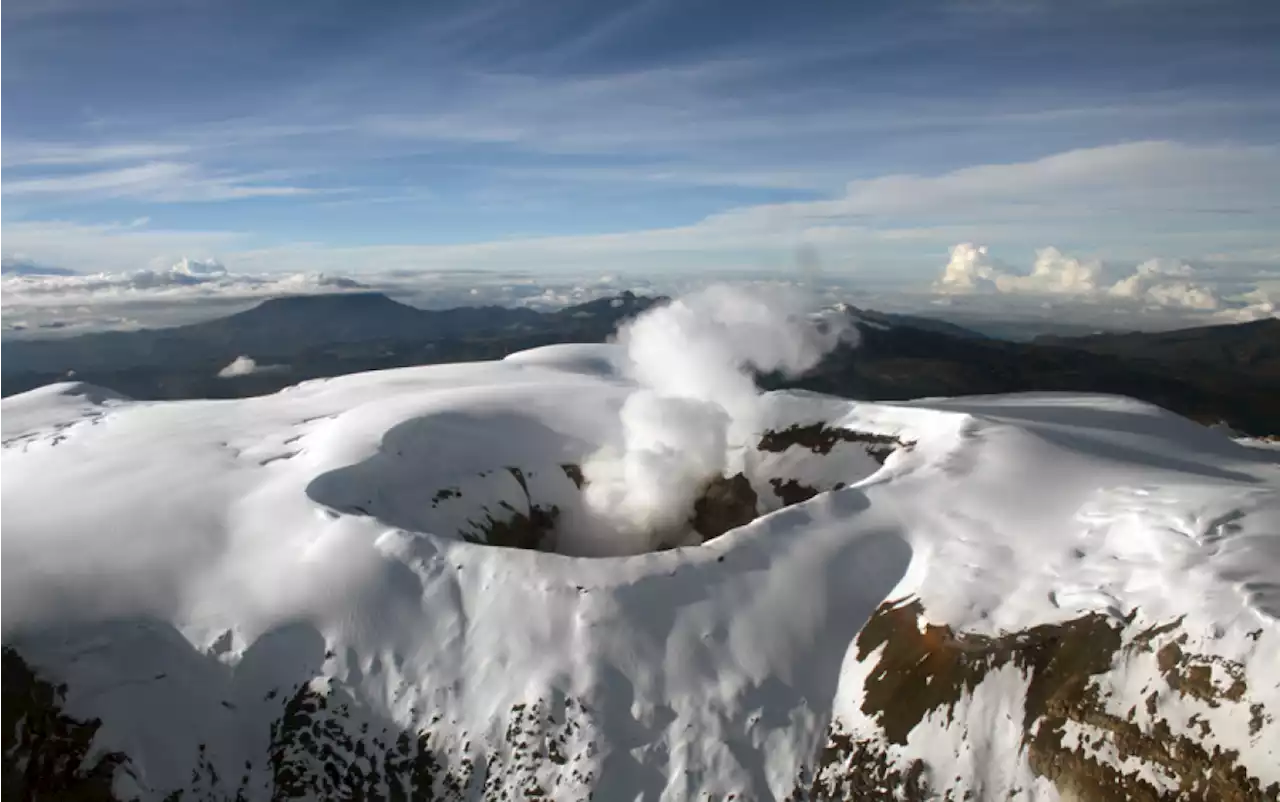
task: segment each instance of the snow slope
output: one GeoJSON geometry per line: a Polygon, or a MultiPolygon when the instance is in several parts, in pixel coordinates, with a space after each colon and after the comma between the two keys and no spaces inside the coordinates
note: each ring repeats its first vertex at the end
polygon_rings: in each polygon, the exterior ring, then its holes
{"type": "MultiPolygon", "coordinates": [[[[737,799],[829,798],[1098,798],[1090,781],[1193,798],[1275,798],[1280,781],[1280,466],[1273,457],[1146,404],[1114,397],[1041,394],[876,404],[781,392],[763,398],[759,436],[814,424],[903,443],[886,458],[853,438],[819,448],[743,446],[742,465],[766,515],[703,545],[624,557],[593,558],[492,545],[504,520],[555,508],[558,519],[543,548],[588,555],[609,535],[583,502],[573,468],[621,436],[618,412],[632,390],[624,354],[612,346],[554,346],[491,363],[410,368],[308,382],[271,396],[227,401],[134,402],[82,384],[58,384],[0,403],[5,671],[17,657],[43,682],[66,685],[58,707],[70,722],[87,722],[92,745],[76,755],[83,769],[111,755],[109,782],[119,798],[321,798],[363,793],[372,798],[737,799]],[[1196,747],[1207,755],[1203,778],[1237,773],[1235,787],[1187,777],[1196,747]],[[786,508],[773,480],[793,481],[818,495],[786,508]]],[[[6,723],[6,752],[25,767],[20,734],[29,718],[6,723]]]]}

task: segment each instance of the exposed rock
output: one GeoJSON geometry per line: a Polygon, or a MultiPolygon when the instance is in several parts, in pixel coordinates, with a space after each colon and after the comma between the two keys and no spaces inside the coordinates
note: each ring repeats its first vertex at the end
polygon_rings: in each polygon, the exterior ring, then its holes
{"type": "Polygon", "coordinates": [[[910,448],[915,444],[910,441],[904,441],[894,436],[862,432],[844,428],[830,427],[821,422],[808,425],[797,424],[782,430],[764,432],[758,445],[761,451],[780,453],[785,451],[794,444],[822,455],[829,454],[838,442],[861,443],[872,458],[883,465],[890,453],[901,447],[910,448]]]}
{"type": "MultiPolygon", "coordinates": [[[[984,681],[989,672],[1007,665],[1017,666],[1028,682],[1022,710],[1023,743],[1032,772],[1053,782],[1064,796],[1080,800],[1236,801],[1280,799],[1280,783],[1264,787],[1239,760],[1238,753],[1218,747],[1206,722],[1198,739],[1174,732],[1166,719],[1159,717],[1155,690],[1146,704],[1151,721],[1145,726],[1107,710],[1107,676],[1116,665],[1138,653],[1152,651],[1156,640],[1168,639],[1156,653],[1167,690],[1188,695],[1210,704],[1242,704],[1247,688],[1231,660],[1185,653],[1186,633],[1175,635],[1181,620],[1151,628],[1125,640],[1123,634],[1136,613],[1121,621],[1096,613],[994,637],[960,632],[923,621],[924,610],[918,601],[884,603],[863,629],[856,642],[859,661],[876,660],[863,686],[861,710],[877,722],[881,732],[850,734],[836,720],[811,782],[800,785],[811,799],[920,799],[941,797],[928,788],[929,769],[915,761],[904,770],[890,759],[893,745],[905,745],[914,729],[951,721],[957,704],[984,681]],[[1167,777],[1169,787],[1156,787],[1137,770],[1123,771],[1100,756],[1103,743],[1121,757],[1142,762],[1152,776],[1167,777]],[[1066,739],[1068,725],[1086,727],[1095,737],[1075,743],[1066,739]],[[1223,688],[1212,683],[1206,666],[1219,664],[1231,681],[1223,688]]],[[[1261,704],[1248,706],[1251,722],[1267,715],[1261,704]]]]}
{"type": "Polygon", "coordinates": [[[496,518],[486,510],[486,516],[484,522],[470,522],[473,529],[463,537],[473,543],[511,548],[547,551],[554,551],[554,534],[560,508],[553,506],[547,508],[531,505],[527,514],[506,506],[509,517],[496,518]]]}
{"type": "Polygon", "coordinates": [[[431,501],[434,509],[442,502],[454,498],[460,498],[462,495],[460,489],[453,487],[447,487],[439,490],[433,495],[431,501]]]}
{"type": "MultiPolygon", "coordinates": [[[[789,800],[975,800],[982,797],[971,789],[952,787],[922,759],[901,757],[897,750],[919,726],[945,726],[961,701],[999,667],[1015,665],[1027,681],[1026,692],[1008,698],[1013,712],[1020,708],[1025,757],[1033,773],[1052,782],[1065,797],[1091,802],[1122,800],[1237,802],[1280,799],[1280,784],[1262,785],[1232,751],[1219,748],[1207,723],[1196,736],[1174,732],[1168,721],[1153,713],[1145,724],[1107,710],[1107,676],[1129,658],[1146,654],[1169,687],[1155,690],[1246,707],[1253,719],[1270,718],[1260,703],[1247,704],[1247,688],[1236,684],[1231,668],[1223,668],[1227,682],[1185,684],[1196,667],[1231,662],[1189,651],[1180,620],[1125,637],[1133,616],[1119,620],[1097,613],[992,637],[927,623],[919,600],[883,604],[855,640],[857,659],[874,663],[860,694],[862,709],[879,727],[853,732],[836,719],[811,771],[803,771],[789,800]],[[1093,732],[1092,739],[1067,739],[1068,726],[1093,732]],[[1152,775],[1168,779],[1165,788],[1151,784],[1152,775]],[[1108,752],[1127,762],[1121,767],[1105,757],[1108,752]]],[[[578,700],[565,696],[515,705],[507,712],[505,734],[494,740],[456,733],[437,736],[438,714],[426,727],[404,728],[383,720],[319,678],[266,698],[280,700],[280,715],[269,724],[270,744],[265,763],[256,773],[246,764],[243,777],[219,777],[201,744],[189,785],[168,791],[167,799],[234,800],[260,796],[274,800],[310,798],[455,801],[467,799],[589,799],[596,780],[593,714],[578,700]]],[[[115,751],[87,760],[99,721],[77,721],[61,711],[66,690],[39,678],[12,648],[4,648],[4,799],[113,801],[112,780],[118,771],[132,771],[129,757],[115,751]]],[[[717,484],[728,494],[740,484],[734,476],[717,484]]]]}
{"type": "Polygon", "coordinates": [[[12,648],[4,647],[2,652],[3,692],[3,765],[2,795],[4,800],[113,800],[112,783],[116,771],[129,762],[121,752],[108,752],[89,758],[90,747],[101,724],[99,719],[79,720],[65,714],[62,709],[67,688],[63,685],[56,686],[38,677],[22,657],[12,648]]]}
{"type": "Polygon", "coordinates": [[[892,762],[882,744],[872,738],[857,738],[834,727],[819,758],[817,773],[811,783],[801,783],[787,802],[814,801],[857,800],[861,802],[924,802],[938,797],[929,790],[924,761],[912,760],[905,769],[899,768],[892,762]]]}
{"type": "Polygon", "coordinates": [[[692,527],[705,542],[718,537],[728,531],[751,522],[758,516],[757,495],[744,474],[738,473],[731,477],[718,477],[711,481],[695,503],[692,527]]]}
{"type": "Polygon", "coordinates": [[[778,498],[783,502],[784,506],[789,506],[806,501],[816,496],[819,492],[816,488],[802,484],[794,479],[784,480],[778,477],[770,478],[770,484],[778,498]]]}
{"type": "Polygon", "coordinates": [[[580,491],[585,486],[585,477],[582,468],[578,464],[567,463],[560,466],[566,477],[570,479],[580,491]]]}
{"type": "Polygon", "coordinates": [[[516,467],[507,467],[508,471],[518,483],[525,497],[526,505],[524,511],[504,502],[499,503],[503,510],[502,517],[495,517],[488,507],[484,508],[484,521],[467,521],[472,530],[462,532],[462,537],[470,542],[502,547],[546,551],[555,551],[555,532],[560,513],[559,507],[553,505],[546,507],[535,504],[529,492],[527,480],[522,470],[516,467]]]}
{"type": "Polygon", "coordinates": [[[595,776],[589,765],[597,747],[588,737],[590,714],[580,701],[568,696],[550,704],[541,699],[513,706],[507,713],[505,731],[496,744],[464,735],[446,739],[436,736],[438,717],[420,731],[373,726],[360,710],[341,700],[338,694],[303,684],[290,699],[282,716],[271,725],[271,800],[307,798],[445,802],[459,802],[470,799],[536,799],[548,797],[545,787],[557,787],[558,797],[586,799],[595,776]]]}
{"type": "MultiPolygon", "coordinates": [[[[167,801],[190,799],[226,802],[262,797],[277,802],[299,799],[331,799],[450,802],[472,799],[550,799],[544,788],[555,787],[556,798],[588,800],[595,773],[591,765],[597,753],[587,707],[572,697],[514,705],[507,713],[505,733],[494,742],[460,736],[437,738],[432,724],[419,730],[405,729],[371,716],[371,712],[321,682],[304,682],[287,695],[270,695],[284,703],[279,717],[270,723],[266,773],[258,771],[251,789],[252,763],[245,765],[243,777],[220,778],[201,743],[187,786],[163,790],[167,801]]],[[[76,722],[61,711],[64,689],[39,679],[13,649],[4,648],[4,800],[118,802],[111,785],[117,771],[130,771],[129,758],[113,751],[92,760],[85,759],[100,721],[76,722]]]]}
{"type": "Polygon", "coordinates": [[[1166,644],[1157,654],[1159,668],[1170,688],[1185,696],[1191,696],[1206,702],[1211,707],[1219,706],[1219,698],[1237,702],[1244,697],[1247,687],[1244,677],[1244,666],[1237,662],[1214,656],[1204,656],[1185,653],[1182,647],[1187,639],[1185,632],[1180,638],[1166,644]],[[1218,665],[1231,681],[1226,688],[1217,687],[1213,681],[1213,665],[1218,665]]]}
{"type": "Polygon", "coordinates": [[[431,748],[429,734],[400,731],[392,735],[384,732],[369,736],[367,723],[356,733],[349,732],[350,710],[346,704],[331,704],[329,695],[304,683],[287,702],[282,716],[270,726],[271,800],[315,798],[395,799],[458,799],[471,782],[470,770],[448,766],[448,757],[431,748]]]}

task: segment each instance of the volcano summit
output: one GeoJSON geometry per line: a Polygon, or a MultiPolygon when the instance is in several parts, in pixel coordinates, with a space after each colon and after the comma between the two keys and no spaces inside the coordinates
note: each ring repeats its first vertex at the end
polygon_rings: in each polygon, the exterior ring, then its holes
{"type": "Polygon", "coordinates": [[[269,396],[221,401],[136,401],[83,384],[57,384],[3,399],[5,792],[35,798],[198,799],[1275,799],[1280,792],[1280,684],[1280,468],[1271,449],[1239,442],[1150,405],[1114,396],[1027,394],[873,404],[811,393],[755,391],[751,370],[804,369],[838,334],[811,317],[718,298],[680,301],[645,314],[612,345],[551,346],[492,362],[399,369],[307,382],[269,396]],[[690,358],[646,355],[646,320],[690,358]]]}

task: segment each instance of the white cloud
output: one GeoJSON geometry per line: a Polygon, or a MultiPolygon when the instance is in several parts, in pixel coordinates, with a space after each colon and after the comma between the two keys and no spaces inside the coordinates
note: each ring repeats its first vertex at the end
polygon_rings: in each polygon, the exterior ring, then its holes
{"type": "Polygon", "coordinates": [[[266,183],[261,183],[264,177],[247,174],[211,174],[195,164],[163,161],[155,161],[142,164],[114,169],[5,180],[0,187],[4,195],[17,196],[46,195],[51,196],[91,196],[115,198],[131,198],[165,202],[208,202],[263,197],[281,197],[313,194],[320,191],[312,188],[266,183]]]}
{"type": "MultiPolygon", "coordinates": [[[[992,129],[1002,131],[1101,125],[1110,130],[1174,130],[1180,121],[1253,113],[1275,105],[1269,97],[1195,98],[1183,92],[1127,93],[1123,101],[1064,106],[1042,96],[989,98],[981,106],[959,97],[911,97],[898,93],[849,93],[805,87],[798,98],[795,85],[776,79],[797,66],[793,53],[767,57],[756,54],[749,58],[714,58],[697,63],[571,78],[540,73],[487,73],[471,70],[459,75],[442,75],[429,112],[391,108],[354,118],[353,126],[360,135],[378,138],[380,147],[392,147],[402,142],[463,142],[482,145],[499,143],[534,152],[638,155],[747,150],[756,154],[794,147],[796,141],[846,139],[869,135],[949,138],[992,129]]],[[[873,50],[895,46],[881,39],[856,45],[844,41],[838,56],[845,59],[861,48],[873,50]]],[[[822,62],[825,56],[807,50],[803,57],[806,68],[822,62]]],[[[827,149],[820,156],[829,162],[834,150],[827,149]]]]}
{"type": "Polygon", "coordinates": [[[987,247],[964,243],[952,247],[951,257],[934,286],[935,290],[947,294],[991,293],[1045,298],[1066,295],[1075,299],[1094,303],[1113,302],[1149,307],[1210,313],[1221,310],[1225,318],[1268,316],[1276,309],[1259,289],[1229,301],[1225,300],[1214,289],[1198,279],[1195,268],[1183,262],[1155,259],[1146,260],[1110,284],[1104,264],[1096,259],[1077,259],[1051,247],[1038,250],[1032,271],[1025,275],[1012,272],[990,256],[987,247]]]}
{"type": "Polygon", "coordinates": [[[212,260],[183,259],[170,268],[54,277],[5,277],[0,286],[6,336],[29,338],[59,336],[90,331],[179,325],[237,312],[269,297],[349,291],[380,291],[406,304],[429,309],[490,305],[553,310],[631,291],[639,295],[677,295],[697,290],[710,283],[729,281],[766,292],[803,284],[815,297],[829,303],[851,300],[858,293],[848,276],[822,274],[817,269],[805,275],[730,273],[604,274],[453,270],[391,270],[360,274],[360,281],[318,272],[278,273],[250,273],[227,268],[212,260]]]}
{"type": "Polygon", "coordinates": [[[1052,295],[1088,295],[1098,292],[1102,270],[1102,263],[1095,259],[1081,260],[1064,254],[1055,247],[1039,248],[1030,274],[1024,275],[1011,272],[1008,267],[991,256],[988,247],[965,242],[951,247],[949,260],[933,287],[939,291],[964,293],[983,292],[1018,293],[1052,295]]]}
{"type": "Polygon", "coordinates": [[[55,266],[41,264],[19,256],[4,256],[0,261],[0,275],[33,275],[37,276],[60,275],[73,275],[75,271],[55,266]]]}
{"type": "Polygon", "coordinates": [[[697,163],[661,162],[630,166],[558,167],[523,167],[499,168],[493,172],[503,178],[556,183],[623,183],[664,184],[685,186],[787,189],[815,189],[839,186],[839,181],[833,182],[831,166],[805,169],[785,168],[764,169],[733,166],[715,167],[697,163]]]}
{"type": "Polygon", "coordinates": [[[184,257],[171,267],[170,271],[176,274],[204,279],[225,276],[228,272],[222,264],[214,259],[193,259],[184,257]]]}
{"type": "Polygon", "coordinates": [[[255,374],[288,372],[289,366],[281,364],[273,364],[263,365],[247,355],[240,355],[217,373],[217,378],[233,378],[255,374]]]}
{"type": "Polygon", "coordinates": [[[1267,290],[1260,288],[1256,288],[1240,297],[1245,306],[1224,308],[1218,311],[1215,315],[1226,322],[1246,322],[1276,317],[1280,317],[1280,293],[1274,294],[1267,290]]]}
{"type": "Polygon", "coordinates": [[[72,269],[82,273],[132,271],[141,267],[172,264],[188,253],[218,253],[232,250],[247,238],[243,233],[228,231],[173,230],[150,228],[145,218],[126,223],[83,224],[67,221],[16,221],[3,223],[3,241],[6,254],[22,254],[25,259],[72,269]]]}
{"type": "Polygon", "coordinates": [[[942,276],[935,282],[935,287],[943,291],[968,292],[988,291],[995,288],[995,280],[1002,270],[990,257],[986,246],[978,246],[971,243],[962,243],[950,248],[950,259],[944,268],[942,276]]]}
{"type": "Polygon", "coordinates": [[[361,281],[317,272],[275,273],[232,272],[213,259],[182,259],[170,268],[72,275],[5,275],[0,284],[6,336],[35,337],[61,336],[88,331],[178,325],[228,314],[268,298],[291,295],[378,290],[417,307],[434,308],[481,305],[523,306],[538,309],[553,309],[578,304],[630,290],[644,295],[678,291],[686,284],[670,282],[660,287],[649,281],[615,276],[588,277],[579,275],[535,277],[527,274],[464,271],[363,273],[361,281]]]}
{"type": "MultiPolygon", "coordinates": [[[[1194,241],[1198,251],[1236,249],[1271,237],[1275,222],[1253,212],[1275,207],[1275,187],[1280,184],[1280,149],[1261,147],[1202,147],[1156,141],[1075,150],[1027,162],[971,167],[934,176],[898,175],[851,182],[840,198],[742,207],[709,216],[691,225],[608,234],[500,241],[415,250],[418,259],[492,264],[514,259],[540,263],[670,253],[735,253],[788,250],[798,242],[812,241],[826,248],[828,256],[850,255],[917,242],[940,244],[962,230],[987,235],[996,242],[1066,239],[1097,242],[1100,249],[1124,250],[1137,240],[1183,250],[1185,242],[1194,241]],[[1222,212],[1241,210],[1240,222],[1224,231],[1222,212]]],[[[1056,266],[1035,281],[1057,281],[1062,289],[1090,281],[1090,264],[1056,266]]]]}
{"type": "Polygon", "coordinates": [[[0,282],[3,291],[0,302],[6,312],[37,307],[64,307],[157,301],[186,302],[216,298],[220,300],[242,299],[249,300],[291,294],[327,293],[366,289],[366,285],[348,278],[330,276],[320,273],[283,273],[260,275],[229,273],[218,261],[183,258],[168,269],[146,269],[126,272],[71,275],[7,275],[0,282]]]}
{"type": "Polygon", "coordinates": [[[81,165],[129,161],[162,159],[186,154],[192,150],[191,145],[137,142],[94,145],[87,145],[72,143],[34,143],[16,142],[6,144],[3,149],[2,162],[5,167],[81,165]]]}
{"type": "Polygon", "coordinates": [[[1003,292],[1026,292],[1052,294],[1087,295],[1098,291],[1103,265],[1096,259],[1082,260],[1067,256],[1054,247],[1047,247],[1037,251],[1031,274],[1026,276],[1004,275],[996,278],[997,285],[1003,292]]]}
{"type": "MultiPolygon", "coordinates": [[[[838,198],[740,207],[684,225],[599,234],[507,239],[448,245],[341,246],[317,242],[292,242],[260,247],[236,232],[183,232],[51,222],[21,222],[4,224],[5,253],[20,252],[33,260],[85,270],[125,270],[147,265],[159,254],[168,262],[188,252],[219,252],[241,272],[295,271],[334,272],[452,269],[681,272],[728,268],[791,268],[798,244],[811,243],[829,266],[895,267],[914,264],[922,278],[936,249],[958,241],[980,240],[998,247],[1022,247],[1035,242],[1085,242],[1101,258],[1138,261],[1153,251],[1186,254],[1247,254],[1270,257],[1271,270],[1280,266],[1280,253],[1274,249],[1276,186],[1280,186],[1280,149],[1263,147],[1196,146],[1156,141],[1075,150],[1021,163],[973,166],[936,175],[897,175],[853,181],[838,198]]],[[[1042,269],[1017,279],[1053,292],[1082,292],[1097,279],[1092,263],[1066,264],[1047,255],[1042,269]]]]}
{"type": "Polygon", "coordinates": [[[1145,299],[1154,302],[1159,306],[1178,307],[1201,310],[1216,310],[1219,306],[1220,302],[1215,293],[1208,288],[1186,282],[1176,281],[1157,284],[1148,289],[1145,299]]]}
{"type": "MultiPolygon", "coordinates": [[[[1204,147],[1164,141],[1146,141],[1068,151],[1025,162],[972,166],[936,175],[891,175],[849,182],[842,198],[751,207],[721,215],[755,225],[770,225],[782,221],[832,224],[841,220],[866,223],[868,219],[912,215],[930,221],[969,221],[974,228],[1001,221],[1067,221],[1116,222],[1116,215],[1161,216],[1183,214],[1220,221],[1223,212],[1250,213],[1275,206],[1275,187],[1280,181],[1280,149],[1273,147],[1204,147]]],[[[1131,228],[1143,224],[1131,217],[1123,222],[1131,228]]]]}
{"type": "Polygon", "coordinates": [[[248,375],[257,372],[258,368],[255,360],[247,356],[241,356],[238,357],[218,372],[217,376],[220,378],[230,378],[248,375]]]}
{"type": "Polygon", "coordinates": [[[1216,310],[1220,305],[1220,300],[1210,288],[1193,282],[1194,271],[1188,264],[1157,259],[1152,259],[1137,266],[1133,274],[1118,281],[1108,289],[1108,293],[1113,296],[1134,299],[1159,305],[1202,310],[1216,310]]]}

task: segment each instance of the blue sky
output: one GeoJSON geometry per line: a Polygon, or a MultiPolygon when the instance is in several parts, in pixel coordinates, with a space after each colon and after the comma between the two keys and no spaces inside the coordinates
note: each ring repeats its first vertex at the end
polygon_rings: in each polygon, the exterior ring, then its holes
{"type": "Polygon", "coordinates": [[[554,271],[694,271],[782,269],[805,247],[829,270],[864,276],[868,282],[931,282],[957,242],[981,242],[1014,264],[1030,265],[1037,247],[1132,264],[1154,257],[1190,260],[1204,275],[1272,279],[1280,255],[1280,3],[1153,0],[748,3],[740,2],[470,2],[370,3],[209,0],[9,0],[3,4],[3,244],[4,254],[86,271],[151,268],[185,255],[218,257],[232,270],[519,269],[554,271]]]}

